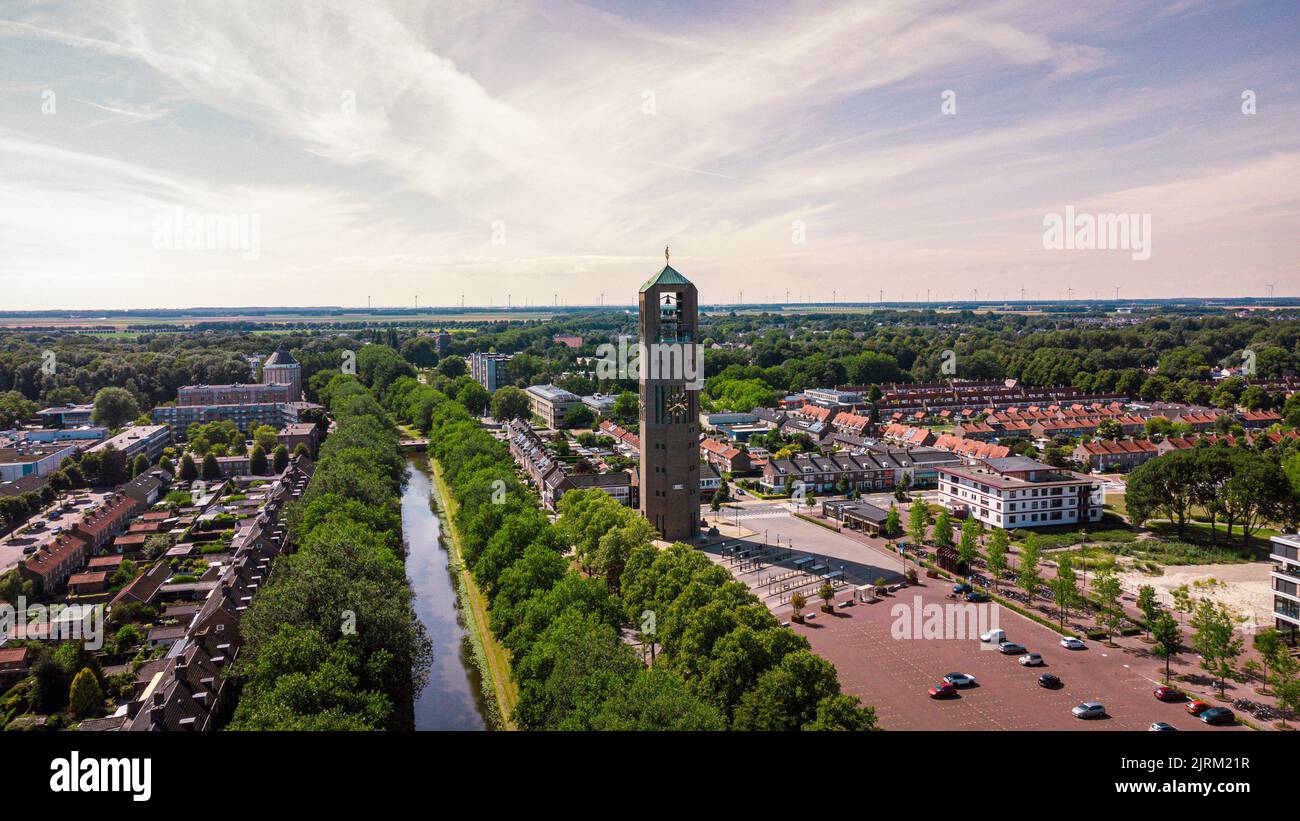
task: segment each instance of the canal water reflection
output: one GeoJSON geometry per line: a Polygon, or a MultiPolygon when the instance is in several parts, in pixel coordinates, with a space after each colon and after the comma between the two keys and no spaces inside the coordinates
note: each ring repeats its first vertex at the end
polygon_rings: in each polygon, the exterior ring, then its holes
{"type": "Polygon", "coordinates": [[[432,643],[433,657],[427,684],[415,704],[415,729],[420,730],[487,730],[480,674],[473,660],[473,649],[457,605],[457,585],[449,566],[450,554],[441,541],[442,524],[434,508],[434,486],[427,457],[420,454],[408,457],[406,489],[401,501],[403,534],[407,550],[407,575],[415,595],[415,609],[432,643]]]}

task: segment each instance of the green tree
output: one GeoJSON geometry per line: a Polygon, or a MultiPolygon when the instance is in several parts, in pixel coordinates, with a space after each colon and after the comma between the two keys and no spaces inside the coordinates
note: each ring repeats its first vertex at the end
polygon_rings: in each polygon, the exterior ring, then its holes
{"type": "Polygon", "coordinates": [[[1274,628],[1264,628],[1256,633],[1253,640],[1253,646],[1258,652],[1265,670],[1263,692],[1268,693],[1268,685],[1272,678],[1272,666],[1278,654],[1279,648],[1289,651],[1285,644],[1279,631],[1274,628]]]}
{"type": "Polygon", "coordinates": [[[92,716],[103,707],[103,695],[101,687],[94,673],[88,668],[82,668],[73,679],[70,690],[69,701],[70,709],[75,717],[84,719],[92,716]]]}
{"type": "Polygon", "coordinates": [[[1157,615],[1161,610],[1154,587],[1150,585],[1143,585],[1139,587],[1137,602],[1139,608],[1143,615],[1148,635],[1151,635],[1153,623],[1157,615]]]}
{"type": "Polygon", "coordinates": [[[493,417],[500,421],[515,419],[527,420],[530,416],[530,407],[527,394],[519,388],[511,386],[500,387],[492,394],[491,403],[491,412],[493,417]]]}
{"type": "Polygon", "coordinates": [[[116,429],[133,420],[140,415],[140,408],[134,396],[128,391],[119,387],[104,387],[96,393],[93,403],[92,419],[97,424],[116,429]]]}
{"type": "Polygon", "coordinates": [[[1157,656],[1165,659],[1165,679],[1166,685],[1172,683],[1170,666],[1173,657],[1182,649],[1182,634],[1177,620],[1166,611],[1160,610],[1151,623],[1151,633],[1155,643],[1153,651],[1157,656]]]}
{"type": "Polygon", "coordinates": [[[250,472],[255,475],[262,475],[268,473],[268,461],[266,453],[261,444],[254,444],[250,458],[250,472]]]}
{"type": "Polygon", "coordinates": [[[1235,618],[1228,608],[1207,598],[1199,601],[1190,621],[1193,632],[1191,639],[1193,647],[1201,657],[1201,667],[1217,679],[1221,698],[1224,694],[1227,678],[1235,675],[1236,661],[1243,649],[1243,640],[1235,631],[1235,618]]]}
{"type": "Polygon", "coordinates": [[[621,423],[628,424],[636,422],[639,416],[639,399],[637,393],[630,391],[624,391],[616,398],[611,412],[613,417],[621,423]]]}
{"type": "Polygon", "coordinates": [[[1080,600],[1077,575],[1074,571],[1072,561],[1069,554],[1064,554],[1058,561],[1057,572],[1055,576],[1048,584],[1053,594],[1054,603],[1059,607],[1060,623],[1062,629],[1069,609],[1080,600]]]}
{"type": "Polygon", "coordinates": [[[954,543],[951,519],[948,509],[943,509],[936,518],[933,530],[933,542],[936,547],[952,547],[954,543]]]}
{"type": "Polygon", "coordinates": [[[146,455],[142,453],[137,456],[133,462],[131,472],[133,478],[148,472],[150,468],[150,464],[146,455]]]}
{"type": "Polygon", "coordinates": [[[204,479],[209,481],[219,479],[222,475],[220,466],[215,455],[210,453],[204,457],[202,469],[202,474],[204,479]]]}
{"type": "Polygon", "coordinates": [[[1026,536],[1021,549],[1018,577],[1018,584],[1031,600],[1035,597],[1042,582],[1039,566],[1040,561],[1038,544],[1035,534],[1031,533],[1026,536]]]}
{"type": "Polygon", "coordinates": [[[930,505],[922,499],[918,499],[911,503],[911,508],[907,515],[907,533],[916,544],[926,544],[926,538],[930,529],[930,505]]]}
{"type": "MultiPolygon", "coordinates": [[[[287,449],[284,444],[278,444],[272,452],[273,471],[277,474],[282,472],[287,468],[289,461],[289,455],[287,449]]],[[[303,447],[301,444],[297,447],[303,447]]]]}
{"type": "Polygon", "coordinates": [[[198,478],[199,472],[197,467],[191,454],[187,452],[182,456],[179,476],[182,481],[192,481],[198,478]]]}
{"type": "Polygon", "coordinates": [[[1113,636],[1122,626],[1124,619],[1124,611],[1121,603],[1122,585],[1112,566],[1106,566],[1099,570],[1094,580],[1093,591],[1100,607],[1099,619],[1109,630],[1109,643],[1113,645],[1113,636]]]}
{"type": "Polygon", "coordinates": [[[1005,529],[995,528],[986,549],[987,557],[987,565],[990,576],[993,583],[995,592],[1003,574],[1008,569],[1008,556],[1009,538],[1005,529]]]}
{"type": "Polygon", "coordinates": [[[1272,688],[1283,716],[1280,726],[1287,727],[1285,716],[1300,711],[1300,664],[1292,655],[1288,646],[1281,644],[1276,648],[1270,663],[1272,688]]]}
{"type": "Polygon", "coordinates": [[[979,541],[982,531],[982,525],[972,516],[968,516],[962,524],[960,540],[958,547],[958,561],[965,564],[970,569],[979,553],[979,541]]]}

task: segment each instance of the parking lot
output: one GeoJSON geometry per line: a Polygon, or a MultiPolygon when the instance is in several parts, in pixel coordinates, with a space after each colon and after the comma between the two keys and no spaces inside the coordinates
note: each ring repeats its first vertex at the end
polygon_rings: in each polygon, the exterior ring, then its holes
{"type": "Polygon", "coordinates": [[[62,499],[29,519],[26,525],[0,541],[0,573],[4,573],[16,566],[23,558],[43,546],[54,538],[54,528],[66,530],[74,523],[80,520],[86,508],[92,504],[101,504],[111,491],[93,491],[81,490],[76,493],[76,497],[79,501],[72,511],[62,511],[62,499]],[[44,526],[26,534],[20,532],[38,522],[43,522],[44,526]],[[57,516],[53,519],[48,518],[52,512],[57,512],[57,516]]]}
{"type": "MultiPolygon", "coordinates": [[[[1183,704],[1158,702],[1151,693],[1162,677],[1164,663],[1138,638],[1121,639],[1119,648],[1092,641],[1083,651],[1062,648],[1059,633],[1003,607],[998,609],[998,627],[1006,631],[1008,639],[1044,656],[1045,666],[1026,667],[975,639],[894,638],[890,629],[900,614],[909,619],[919,597],[920,606],[953,604],[950,581],[923,578],[919,586],[905,588],[874,603],[860,603],[828,614],[821,613],[812,595],[804,611],[814,618],[792,628],[809,639],[814,650],[837,666],[842,688],[875,708],[883,728],[916,730],[1085,729],[1146,730],[1153,721],[1164,721],[1182,730],[1234,731],[1246,727],[1211,727],[1185,712],[1183,704]],[[974,675],[978,686],[959,689],[956,699],[932,700],[927,691],[951,671],[974,675]],[[1106,705],[1107,718],[1078,720],[1069,711],[1080,702],[1096,700],[1106,705]],[[1038,686],[1038,676],[1046,671],[1058,675],[1063,685],[1053,691],[1038,686]]],[[[844,566],[859,584],[883,575],[891,583],[901,579],[901,558],[867,539],[843,535],[794,517],[747,520],[742,513],[741,524],[760,532],[748,540],[761,546],[765,529],[770,542],[793,543],[795,550],[815,552],[836,567],[844,566]]],[[[1196,657],[1188,651],[1174,661],[1174,674],[1196,671],[1196,657]]],[[[789,620],[790,608],[765,595],[780,619],[789,620]]],[[[840,592],[837,603],[852,597],[848,591],[840,592]]]]}

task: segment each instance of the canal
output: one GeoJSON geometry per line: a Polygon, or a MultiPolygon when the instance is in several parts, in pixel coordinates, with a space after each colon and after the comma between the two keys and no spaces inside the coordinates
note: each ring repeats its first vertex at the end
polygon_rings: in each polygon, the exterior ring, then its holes
{"type": "Polygon", "coordinates": [[[459,611],[456,580],[449,566],[450,555],[442,539],[442,523],[434,507],[435,487],[426,455],[408,456],[407,473],[408,479],[401,506],[403,535],[407,550],[406,566],[408,578],[415,595],[415,609],[432,643],[433,657],[427,684],[415,704],[415,729],[420,730],[488,730],[480,673],[474,663],[472,645],[459,611]]]}

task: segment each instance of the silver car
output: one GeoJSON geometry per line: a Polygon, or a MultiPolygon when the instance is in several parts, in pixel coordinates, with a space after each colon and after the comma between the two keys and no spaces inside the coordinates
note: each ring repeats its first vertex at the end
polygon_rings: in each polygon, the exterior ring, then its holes
{"type": "Polygon", "coordinates": [[[1019,664],[1026,666],[1040,666],[1044,664],[1044,660],[1040,653],[1027,653],[1019,658],[1019,664]]]}
{"type": "Polygon", "coordinates": [[[1098,718],[1106,715],[1104,705],[1096,701],[1081,703],[1072,709],[1072,714],[1076,717],[1081,719],[1098,718]]]}
{"type": "Polygon", "coordinates": [[[1024,654],[1027,649],[1022,644],[1005,641],[998,644],[998,651],[1005,655],[1011,655],[1024,654]]]}

